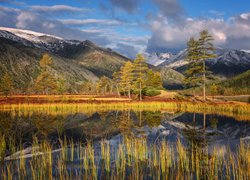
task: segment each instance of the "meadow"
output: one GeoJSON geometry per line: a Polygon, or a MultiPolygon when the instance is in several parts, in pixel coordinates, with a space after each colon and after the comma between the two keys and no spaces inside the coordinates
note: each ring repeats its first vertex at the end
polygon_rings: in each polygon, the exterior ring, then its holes
{"type": "Polygon", "coordinates": [[[221,114],[235,117],[239,120],[249,120],[250,112],[250,103],[241,103],[231,102],[225,103],[205,102],[207,103],[202,102],[180,101],[173,100],[163,101],[137,101],[121,100],[121,102],[119,98],[102,98],[88,99],[88,101],[80,102],[76,100],[83,97],[77,97],[74,102],[60,101],[55,102],[49,101],[38,102],[30,103],[25,102],[23,103],[10,103],[0,104],[0,111],[6,111],[11,112],[14,114],[31,114],[34,112],[45,112],[48,114],[64,114],[82,112],[82,111],[95,112],[96,110],[100,111],[115,110],[126,110],[130,109],[138,111],[146,110],[157,111],[171,111],[178,112],[176,111],[188,112],[192,112],[212,114],[221,114]]]}

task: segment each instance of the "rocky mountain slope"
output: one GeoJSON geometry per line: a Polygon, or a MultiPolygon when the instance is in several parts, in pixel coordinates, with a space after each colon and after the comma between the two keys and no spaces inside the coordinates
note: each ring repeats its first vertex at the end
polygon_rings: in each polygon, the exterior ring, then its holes
{"type": "MultiPolygon", "coordinates": [[[[228,49],[216,48],[216,50],[217,58],[209,60],[207,60],[207,65],[210,71],[212,71],[214,74],[225,78],[232,77],[239,74],[244,72],[250,69],[250,54],[248,51],[238,50],[232,50],[228,49]]],[[[166,67],[168,68],[172,68],[182,73],[185,71],[189,62],[185,60],[187,54],[187,50],[185,49],[181,51],[176,55],[175,55],[171,58],[166,60],[162,63],[157,66],[160,68],[166,67]]]]}
{"type": "Polygon", "coordinates": [[[82,82],[87,80],[90,81],[96,81],[101,76],[105,75],[111,78],[112,72],[119,70],[122,65],[129,59],[115,52],[110,49],[102,48],[87,40],[85,41],[65,40],[62,38],[50,35],[25,30],[6,28],[0,28],[0,76],[6,72],[10,73],[14,80],[17,87],[19,88],[27,86],[40,72],[39,61],[44,53],[48,53],[52,57],[54,62],[51,71],[57,76],[63,76],[68,82],[73,83],[82,82]]]}
{"type": "MultiPolygon", "coordinates": [[[[125,62],[131,60],[126,57],[108,48],[103,48],[89,41],[66,40],[60,37],[26,30],[17,29],[0,27],[0,76],[6,72],[11,74],[15,82],[16,87],[21,88],[25,88],[36,78],[40,71],[39,61],[44,53],[48,53],[53,59],[54,63],[51,70],[55,76],[63,76],[70,84],[79,83],[87,80],[90,81],[96,81],[99,77],[104,76],[111,77],[114,71],[118,71],[125,62]]],[[[180,85],[184,76],[174,70],[167,68],[162,68],[160,69],[150,64],[149,63],[149,68],[160,71],[164,82],[164,86],[172,88],[180,85]]],[[[160,63],[172,57],[172,53],[156,53],[158,54],[148,56],[152,61],[153,56],[160,63]]]]}

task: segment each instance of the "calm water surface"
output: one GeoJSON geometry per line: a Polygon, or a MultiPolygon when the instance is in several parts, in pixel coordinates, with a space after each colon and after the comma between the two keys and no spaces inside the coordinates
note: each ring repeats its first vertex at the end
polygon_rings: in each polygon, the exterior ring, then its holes
{"type": "Polygon", "coordinates": [[[89,140],[97,142],[104,138],[114,145],[120,142],[124,136],[129,137],[145,137],[149,143],[156,143],[160,140],[164,139],[169,143],[174,143],[179,138],[184,144],[193,143],[210,146],[223,145],[227,145],[233,148],[239,144],[240,140],[246,141],[250,141],[250,121],[239,121],[234,118],[220,115],[212,114],[187,113],[179,112],[147,111],[136,112],[132,110],[120,111],[113,111],[103,112],[80,113],[63,115],[52,115],[40,113],[32,113],[24,115],[13,115],[13,113],[7,112],[0,112],[0,132],[3,134],[7,134],[14,136],[26,146],[28,147],[32,141],[33,136],[37,137],[41,140],[45,139],[56,144],[59,137],[65,137],[76,142],[85,142],[89,140]]]}
{"type": "MultiPolygon", "coordinates": [[[[146,139],[147,145],[151,147],[153,146],[157,147],[162,141],[166,141],[170,145],[175,145],[179,139],[187,149],[194,147],[207,148],[209,152],[215,148],[219,149],[221,153],[227,153],[227,148],[230,148],[232,152],[236,152],[238,146],[241,141],[250,145],[250,121],[245,120],[241,121],[234,118],[215,114],[174,112],[158,111],[138,111],[128,110],[120,111],[114,110],[105,112],[104,111],[73,113],[64,115],[40,113],[31,112],[27,114],[8,112],[0,112],[0,133],[10,137],[15,137],[18,144],[27,149],[32,145],[33,138],[37,137],[40,142],[44,140],[50,142],[53,146],[53,162],[55,167],[53,170],[55,178],[57,175],[56,161],[60,155],[60,146],[59,139],[66,139],[79,145],[79,141],[84,146],[89,141],[93,142],[95,160],[98,165],[101,161],[100,157],[101,151],[101,141],[107,142],[110,146],[110,150],[111,162],[115,162],[116,152],[118,152],[119,144],[124,143],[124,139],[137,138],[146,139]]],[[[81,170],[83,160],[76,157],[73,161],[66,162],[69,171],[81,170]]],[[[31,151],[27,151],[25,157],[29,160],[31,151]]],[[[127,168],[126,173],[130,174],[134,170],[127,168]]],[[[99,179],[104,172],[98,172],[99,179]]],[[[27,172],[31,172],[28,166],[27,172]]],[[[7,163],[12,161],[6,160],[7,163]]],[[[28,160],[26,165],[29,166],[28,160]]],[[[151,175],[145,177],[151,177],[151,175]]]]}

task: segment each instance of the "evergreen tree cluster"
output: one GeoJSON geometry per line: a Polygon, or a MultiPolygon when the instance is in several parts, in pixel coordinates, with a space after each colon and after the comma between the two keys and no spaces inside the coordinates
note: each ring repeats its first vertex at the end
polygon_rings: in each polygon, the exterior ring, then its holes
{"type": "Polygon", "coordinates": [[[144,94],[145,96],[145,89],[149,89],[152,91],[153,88],[156,92],[156,89],[161,89],[163,84],[160,73],[159,72],[155,72],[151,69],[149,69],[145,61],[144,57],[140,54],[138,54],[136,58],[133,62],[128,61],[121,69],[120,71],[113,74],[113,78],[116,85],[118,91],[121,92],[131,98],[132,94],[134,94],[138,95],[138,96],[141,101],[144,94]]]}

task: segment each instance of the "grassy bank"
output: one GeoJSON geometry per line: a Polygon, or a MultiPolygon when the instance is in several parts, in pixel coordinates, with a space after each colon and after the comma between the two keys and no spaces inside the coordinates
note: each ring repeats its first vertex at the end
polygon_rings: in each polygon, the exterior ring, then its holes
{"type": "Polygon", "coordinates": [[[135,111],[149,110],[150,111],[167,111],[174,112],[172,111],[192,112],[214,114],[218,114],[230,116],[238,117],[239,120],[249,120],[250,112],[250,104],[244,103],[209,103],[195,102],[197,103],[181,101],[177,102],[178,101],[160,102],[136,102],[132,101],[130,102],[108,102],[90,103],[92,102],[86,103],[45,103],[35,104],[31,103],[29,104],[25,103],[21,104],[4,104],[0,105],[0,111],[9,111],[16,115],[17,114],[24,115],[28,115],[37,112],[37,113],[41,112],[53,115],[66,114],[72,113],[89,112],[101,111],[118,110],[127,110],[132,109],[135,111]]]}

